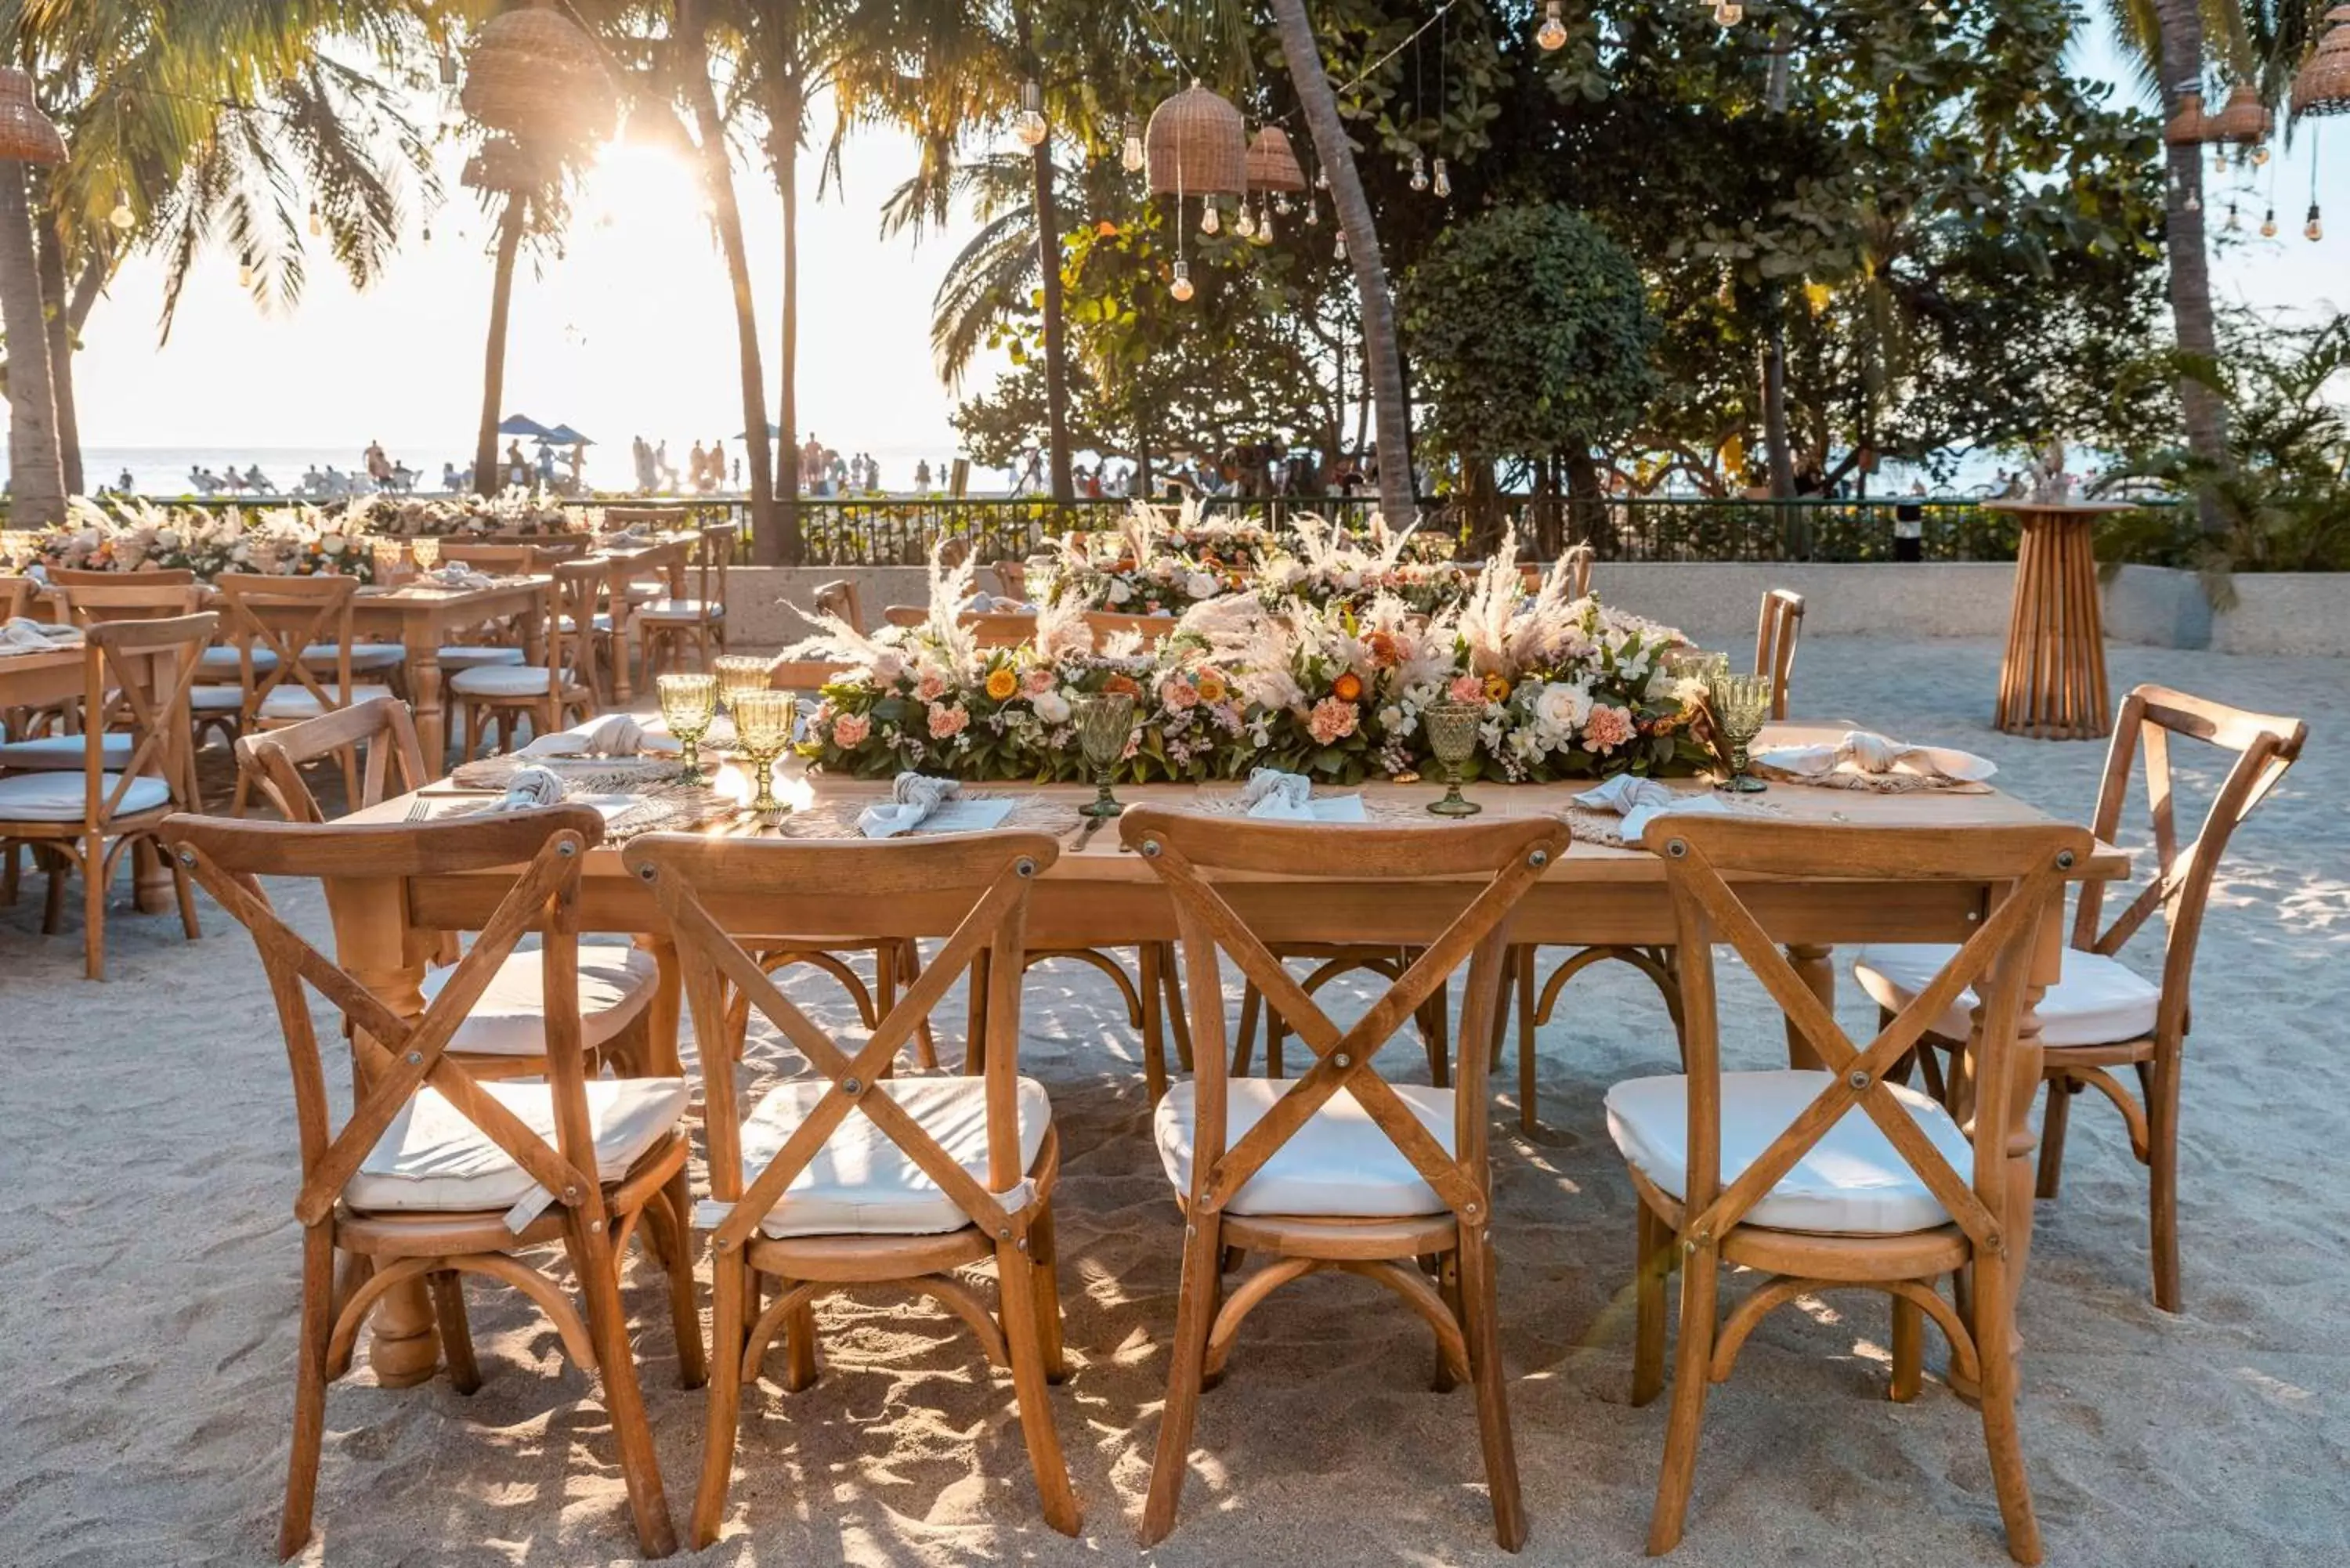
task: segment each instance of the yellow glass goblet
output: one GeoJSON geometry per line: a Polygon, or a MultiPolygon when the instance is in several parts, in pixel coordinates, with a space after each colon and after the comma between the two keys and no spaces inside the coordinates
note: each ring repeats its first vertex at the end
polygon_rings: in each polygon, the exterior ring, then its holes
{"type": "Polygon", "coordinates": [[[795,715],[795,703],[790,693],[770,690],[743,690],[729,700],[738,742],[751,770],[756,792],[750,807],[762,815],[773,815],[782,808],[774,790],[772,769],[791,741],[795,715]]]}
{"type": "Polygon", "coordinates": [[[420,573],[429,573],[438,566],[441,554],[441,541],[436,535],[420,535],[412,539],[410,545],[411,556],[420,573]]]}
{"type": "Polygon", "coordinates": [[[660,674],[657,681],[660,709],[669,727],[681,744],[684,783],[697,785],[706,782],[700,766],[698,745],[715,716],[718,687],[714,676],[699,673],[660,674]]]}

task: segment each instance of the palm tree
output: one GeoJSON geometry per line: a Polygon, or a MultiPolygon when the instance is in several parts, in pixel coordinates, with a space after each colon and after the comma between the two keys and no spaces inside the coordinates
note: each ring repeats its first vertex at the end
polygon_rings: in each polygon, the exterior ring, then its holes
{"type": "Polygon", "coordinates": [[[7,368],[10,410],[10,472],[13,493],[12,522],[19,526],[46,527],[63,521],[65,496],[55,421],[47,331],[44,320],[24,163],[0,159],[0,322],[4,322],[11,352],[7,368]]]}
{"type": "Polygon", "coordinates": [[[483,403],[479,419],[473,477],[475,493],[492,496],[504,488],[504,468],[497,450],[513,281],[520,247],[532,215],[532,194],[527,189],[504,192],[496,229],[492,306],[486,336],[483,403]]]}
{"type": "Polygon", "coordinates": [[[885,239],[905,232],[918,238],[956,206],[966,206],[982,226],[949,263],[932,303],[931,341],[937,370],[949,382],[960,381],[995,326],[1027,313],[1040,290],[1041,256],[1031,160],[1022,154],[996,153],[954,162],[940,175],[918,174],[902,183],[883,203],[881,231],[885,239]]]}

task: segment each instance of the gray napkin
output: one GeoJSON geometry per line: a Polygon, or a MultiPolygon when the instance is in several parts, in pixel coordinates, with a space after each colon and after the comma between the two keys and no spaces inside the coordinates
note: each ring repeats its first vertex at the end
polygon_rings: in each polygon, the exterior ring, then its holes
{"type": "Polygon", "coordinates": [[[565,798],[566,789],[561,778],[546,768],[533,765],[521,767],[511,776],[504,797],[494,810],[503,812],[525,811],[560,804],[565,798]]]}
{"type": "Polygon", "coordinates": [[[857,825],[863,836],[885,839],[910,832],[930,818],[944,803],[960,795],[962,786],[956,781],[922,775],[910,771],[899,773],[893,783],[891,801],[869,805],[859,815],[857,825]]]}

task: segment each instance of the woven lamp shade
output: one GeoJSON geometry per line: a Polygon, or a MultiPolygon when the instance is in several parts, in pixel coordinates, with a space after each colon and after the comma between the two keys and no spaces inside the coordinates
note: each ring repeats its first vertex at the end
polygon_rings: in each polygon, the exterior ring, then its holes
{"type": "Polygon", "coordinates": [[[2239,84],[2232,91],[2222,111],[2206,119],[2205,131],[2207,140],[2256,143],[2265,140],[2273,130],[2274,117],[2261,102],[2257,89],[2248,84],[2239,84]]]}
{"type": "Polygon", "coordinates": [[[1197,83],[1162,102],[1152,113],[1146,130],[1148,184],[1151,193],[1208,194],[1239,193],[1247,189],[1248,142],[1243,117],[1234,105],[1197,83]]]}
{"type": "Polygon", "coordinates": [[[2291,96],[2295,115],[2328,115],[2350,113],[2350,5],[2341,5],[2329,12],[2326,20],[2331,26],[2316,50],[2295,77],[2291,96]]]}
{"type": "Polygon", "coordinates": [[[37,106],[31,75],[19,67],[0,68],[0,158],[29,163],[55,164],[65,161],[68,152],[59,130],[37,106]]]}
{"type": "Polygon", "coordinates": [[[467,113],[489,128],[527,140],[563,140],[592,143],[610,138],[617,119],[615,86],[592,39],[577,25],[556,11],[536,6],[499,14],[483,27],[469,55],[461,102],[467,113]]]}
{"type": "Polygon", "coordinates": [[[2189,91],[2181,96],[2179,109],[2165,126],[2164,140],[2169,146],[2199,145],[2210,139],[2209,130],[2211,118],[2205,113],[2200,91],[2189,91]]]}
{"type": "Polygon", "coordinates": [[[529,190],[546,183],[553,178],[554,170],[523,145],[506,137],[497,137],[488,141],[466,161],[460,181],[468,188],[488,192],[509,192],[529,190]]]}
{"type": "Polygon", "coordinates": [[[1263,127],[1247,147],[1245,171],[1248,189],[1255,192],[1296,192],[1306,189],[1305,177],[1286,132],[1275,126],[1263,127]]]}

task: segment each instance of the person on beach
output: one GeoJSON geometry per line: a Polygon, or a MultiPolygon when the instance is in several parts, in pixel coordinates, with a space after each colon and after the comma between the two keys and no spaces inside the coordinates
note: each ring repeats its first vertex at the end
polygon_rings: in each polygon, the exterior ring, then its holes
{"type": "Polygon", "coordinates": [[[707,474],[708,452],[697,438],[689,451],[686,473],[689,484],[696,493],[707,490],[707,474]]]}
{"type": "Polygon", "coordinates": [[[363,454],[363,465],[369,479],[380,491],[387,487],[391,472],[391,466],[387,455],[380,441],[371,440],[363,454]]]}
{"type": "Polygon", "coordinates": [[[919,493],[926,493],[931,490],[931,469],[927,460],[919,460],[914,475],[915,491],[919,493]]]}

